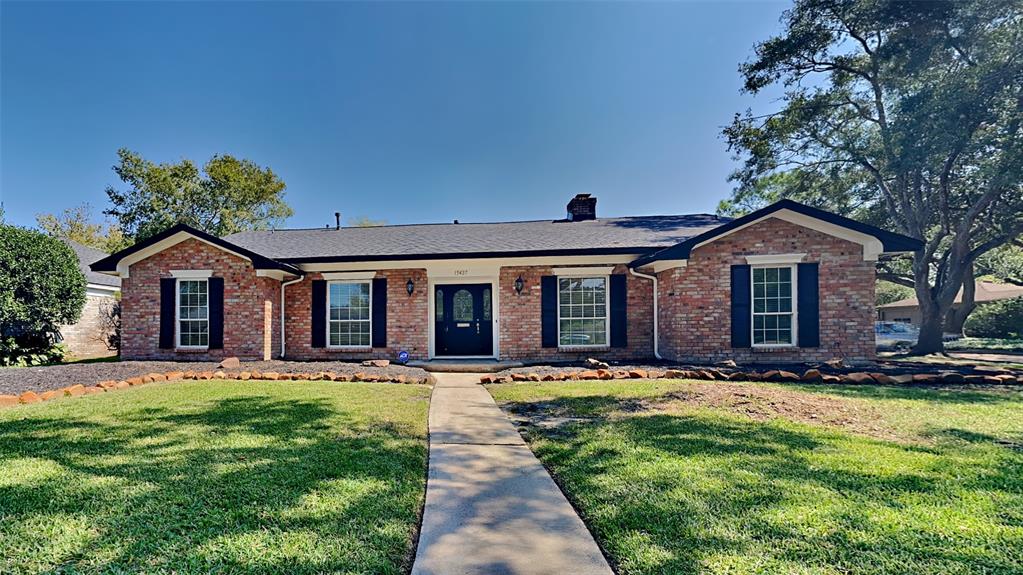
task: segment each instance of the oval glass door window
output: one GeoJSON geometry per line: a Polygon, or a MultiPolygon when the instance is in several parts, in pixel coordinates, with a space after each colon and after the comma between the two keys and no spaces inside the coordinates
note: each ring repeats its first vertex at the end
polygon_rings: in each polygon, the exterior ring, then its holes
{"type": "Polygon", "coordinates": [[[472,295],[468,290],[460,289],[453,294],[452,311],[454,322],[469,322],[473,320],[473,299],[472,295]]]}

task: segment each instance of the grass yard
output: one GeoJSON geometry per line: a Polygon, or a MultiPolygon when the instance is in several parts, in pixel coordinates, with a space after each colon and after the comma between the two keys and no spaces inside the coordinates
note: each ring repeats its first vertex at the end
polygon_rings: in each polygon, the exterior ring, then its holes
{"type": "Polygon", "coordinates": [[[968,573],[1023,573],[1023,391],[1008,389],[949,390],[869,386],[843,387],[667,381],[605,381],[490,385],[494,398],[526,427],[529,444],[560,483],[621,574],[700,573],[953,574],[968,573]]]}
{"type": "Polygon", "coordinates": [[[426,488],[428,387],[320,382],[195,381],[153,385],[101,395],[0,410],[0,573],[401,573],[407,566],[426,488]]]}

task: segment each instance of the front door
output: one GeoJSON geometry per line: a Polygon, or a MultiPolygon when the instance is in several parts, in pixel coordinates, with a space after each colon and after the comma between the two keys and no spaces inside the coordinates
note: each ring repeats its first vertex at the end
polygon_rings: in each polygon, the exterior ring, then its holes
{"type": "Polygon", "coordinates": [[[492,301],[491,284],[458,284],[456,285],[437,285],[435,289],[435,350],[437,356],[489,356],[493,354],[492,301]]]}

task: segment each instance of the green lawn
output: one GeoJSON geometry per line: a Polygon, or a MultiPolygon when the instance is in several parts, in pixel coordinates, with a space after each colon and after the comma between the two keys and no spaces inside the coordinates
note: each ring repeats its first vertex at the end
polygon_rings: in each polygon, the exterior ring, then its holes
{"type": "Polygon", "coordinates": [[[407,566],[425,489],[429,387],[318,382],[208,381],[150,385],[112,393],[0,410],[0,573],[400,573],[407,566]]]}
{"type": "Polygon", "coordinates": [[[528,442],[565,490],[621,573],[914,573],[918,574],[1023,573],[1023,392],[1016,390],[944,390],[871,386],[841,387],[737,384],[724,396],[708,382],[608,381],[493,385],[489,391],[512,413],[532,415],[527,426],[528,442]]]}

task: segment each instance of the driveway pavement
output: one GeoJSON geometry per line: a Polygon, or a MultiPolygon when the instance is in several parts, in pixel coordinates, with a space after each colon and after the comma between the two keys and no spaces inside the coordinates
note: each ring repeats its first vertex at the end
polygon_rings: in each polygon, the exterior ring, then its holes
{"type": "Polygon", "coordinates": [[[557,486],[483,387],[478,384],[479,374],[437,373],[430,411],[430,461],[424,518],[412,574],[416,575],[511,574],[612,574],[611,570],[591,535],[557,486]]]}

